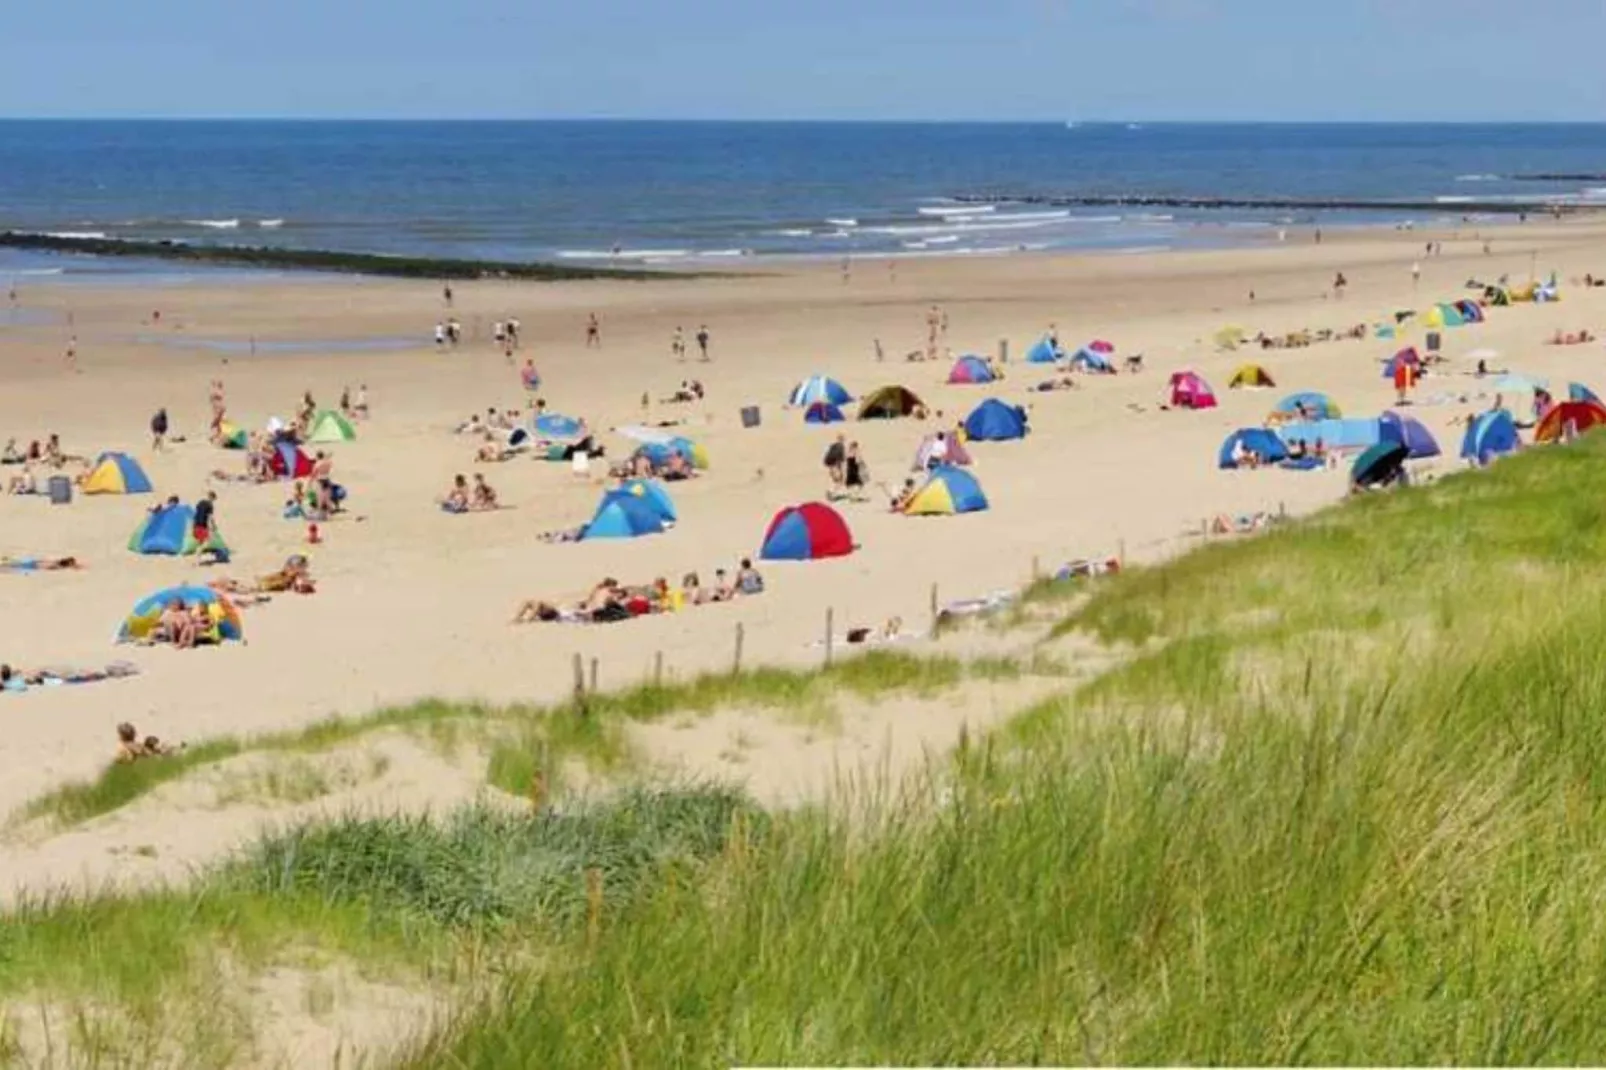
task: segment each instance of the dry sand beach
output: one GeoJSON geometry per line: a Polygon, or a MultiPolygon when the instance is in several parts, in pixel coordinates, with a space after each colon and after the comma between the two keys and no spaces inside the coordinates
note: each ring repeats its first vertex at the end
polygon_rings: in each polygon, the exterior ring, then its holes
{"type": "MultiPolygon", "coordinates": [[[[1376,415],[1394,401],[1378,362],[1403,341],[1334,341],[1294,350],[1218,352],[1211,335],[1228,323],[1268,332],[1377,323],[1398,310],[1468,296],[1466,281],[1559,273],[1565,300],[1493,310],[1486,323],[1444,332],[1447,364],[1421,384],[1415,415],[1439,437],[1449,468],[1460,436],[1451,423],[1491,402],[1465,355],[1493,348],[1498,368],[1601,386],[1602,347],[1542,345],[1555,330],[1600,329],[1606,296],[1568,283],[1606,268],[1606,227],[1585,221],[1492,229],[1492,252],[1470,235],[1365,231],[1292,236],[1289,245],[1184,254],[1101,256],[856,261],[846,281],[835,265],[774,264],[755,274],[687,281],[457,284],[454,312],[470,336],[455,350],[437,351],[428,340],[444,309],[438,284],[299,277],[97,289],[22,281],[10,319],[0,319],[0,439],[59,435],[70,454],[126,449],[144,464],[160,496],[200,497],[213,469],[243,470],[243,457],[206,443],[208,382],[224,380],[230,419],[249,428],[292,413],[304,390],[325,406],[364,383],[373,412],[353,442],[330,446],[349,509],[308,546],[306,524],[281,519],[286,485],[217,484],[219,523],[235,553],[232,565],[204,570],[190,558],[138,557],[124,546],[153,497],[0,498],[0,553],[81,558],[83,571],[0,575],[0,660],[22,667],[134,661],[137,677],[0,697],[0,810],[9,813],[50,787],[94,775],[112,756],[114,724],[127,720],[170,741],[266,732],[431,696],[493,702],[558,700],[570,688],[572,656],[598,659],[602,687],[640,680],[660,653],[672,675],[729,665],[736,624],[744,625],[746,663],[814,664],[828,608],[840,631],[900,616],[912,632],[926,629],[933,584],[945,601],[1021,586],[1032,568],[1118,552],[1143,561],[1186,547],[1202,516],[1316,508],[1345,494],[1347,470],[1222,472],[1215,452],[1232,428],[1258,424],[1283,392],[1325,390],[1351,415],[1376,415]],[[1029,439],[971,448],[991,511],[949,519],[894,516],[878,488],[870,503],[841,506],[861,550],[839,561],[764,564],[765,595],[609,626],[508,623],[524,598],[574,599],[605,575],[632,583],[732,567],[756,551],[770,517],[782,506],[823,497],[822,452],[839,430],[862,444],[876,483],[901,484],[925,425],[907,420],[814,427],[781,406],[794,383],[815,372],[837,377],[857,395],[892,382],[912,388],[951,425],[989,395],[1031,406],[1029,439]],[[471,412],[527,405],[516,369],[488,339],[490,322],[516,315],[550,407],[599,428],[678,418],[713,457],[707,473],[672,488],[682,521],[664,536],[553,546],[535,536],[589,519],[605,481],[527,459],[475,465],[476,442],[451,430],[471,412]],[[171,584],[264,574],[295,552],[309,553],[319,592],[243,610],[248,643],[193,651],[113,646],[118,625],[138,598],[171,584]],[[1074,392],[1027,393],[1052,371],[1020,362],[1026,348],[1052,323],[1069,349],[1097,337],[1145,357],[1142,373],[1083,378],[1074,392]],[[946,385],[949,362],[909,363],[934,303],[949,317],[942,350],[991,354],[1008,339],[1007,379],[992,387],[946,385]],[[455,473],[484,472],[508,509],[451,517],[434,505],[455,473]],[[1157,411],[1167,374],[1186,366],[1215,384],[1221,407],[1203,412],[1157,411]],[[1277,391],[1227,390],[1232,369],[1252,360],[1277,377],[1277,391]],[[712,362],[671,359],[671,335],[710,330],[712,362]],[[185,442],[153,455],[146,423],[164,405],[185,442]],[[659,404],[687,377],[707,386],[702,404],[659,404]],[[341,342],[404,337],[419,344],[390,351],[344,349],[341,342]],[[219,354],[196,343],[254,339],[259,353],[219,354]],[[603,345],[585,348],[585,322],[599,315],[603,345]],[[739,411],[760,405],[763,425],[744,430],[739,411]],[[1350,280],[1342,300],[1329,292],[1335,271],[1350,280]],[[1442,256],[1422,257],[1426,241],[1443,240],[1442,256]],[[77,373],[61,356],[75,336],[77,373]]],[[[180,872],[252,835],[264,815],[248,807],[221,824],[155,798],[107,835],[73,834],[0,843],[4,893],[65,882],[180,872]],[[115,849],[132,838],[164,845],[160,863],[115,849]]],[[[383,801],[462,798],[463,774],[446,763],[397,751],[383,801]]],[[[963,720],[902,726],[883,709],[851,755],[943,745],[963,720]]],[[[759,798],[783,798],[795,737],[776,733],[745,773],[759,798]]],[[[720,734],[672,740],[643,732],[646,748],[697,771],[717,771],[720,734]]],[[[602,432],[612,458],[628,452],[629,442],[602,432]]]]}

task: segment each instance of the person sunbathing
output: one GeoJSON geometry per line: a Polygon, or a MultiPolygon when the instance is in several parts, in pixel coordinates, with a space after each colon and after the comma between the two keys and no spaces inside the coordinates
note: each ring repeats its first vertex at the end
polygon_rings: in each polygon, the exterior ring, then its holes
{"type": "Polygon", "coordinates": [[[130,722],[124,722],[117,725],[116,729],[118,740],[115,757],[115,761],[120,764],[127,764],[149,755],[143,742],[139,737],[136,728],[130,722]]]}
{"type": "Polygon", "coordinates": [[[916,481],[912,478],[907,478],[900,491],[890,499],[890,512],[902,512],[907,506],[917,492],[916,481]]]}
{"type": "Polygon", "coordinates": [[[33,495],[39,493],[37,480],[31,464],[27,464],[20,475],[12,478],[7,485],[7,493],[11,495],[33,495]]]}
{"type": "Polygon", "coordinates": [[[512,621],[513,624],[522,624],[536,622],[554,622],[564,619],[564,613],[557,607],[548,602],[531,599],[524,602],[519,606],[512,621]]]}
{"type": "Polygon", "coordinates": [[[1068,375],[1044,381],[1027,389],[1032,392],[1051,392],[1076,389],[1077,385],[1073,377],[1068,375]]]}
{"type": "Polygon", "coordinates": [[[683,454],[678,451],[672,451],[669,456],[660,477],[666,481],[678,481],[690,479],[695,475],[695,471],[683,454]]]}
{"type": "Polygon", "coordinates": [[[686,606],[695,606],[703,604],[707,601],[707,595],[701,586],[699,576],[695,573],[688,573],[683,578],[681,586],[681,596],[682,604],[686,606]]]}
{"type": "Polygon", "coordinates": [[[716,569],[713,587],[708,596],[710,602],[725,602],[734,599],[737,593],[736,587],[730,581],[724,568],[716,569]]]}
{"type": "Polygon", "coordinates": [[[476,473],[474,480],[472,508],[478,511],[496,510],[500,507],[496,493],[485,480],[482,474],[476,473]]]}
{"type": "Polygon", "coordinates": [[[498,463],[507,461],[515,455],[515,450],[493,443],[486,443],[477,450],[474,459],[475,463],[498,463]]]}
{"type": "Polygon", "coordinates": [[[76,557],[44,558],[20,557],[0,556],[0,568],[16,571],[48,571],[75,570],[83,567],[76,557]]]}

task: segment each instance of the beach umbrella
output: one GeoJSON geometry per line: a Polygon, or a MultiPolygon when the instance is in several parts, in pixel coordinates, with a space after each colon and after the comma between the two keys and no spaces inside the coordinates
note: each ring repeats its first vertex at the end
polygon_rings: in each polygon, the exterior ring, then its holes
{"type": "Polygon", "coordinates": [[[582,422],[572,417],[559,414],[545,413],[535,417],[533,421],[534,430],[538,435],[548,438],[568,438],[577,437],[583,430],[582,422]]]}
{"type": "Polygon", "coordinates": [[[1410,457],[1410,449],[1400,441],[1382,440],[1370,447],[1357,457],[1351,471],[1351,483],[1357,487],[1386,485],[1400,476],[1405,462],[1410,457]]]}

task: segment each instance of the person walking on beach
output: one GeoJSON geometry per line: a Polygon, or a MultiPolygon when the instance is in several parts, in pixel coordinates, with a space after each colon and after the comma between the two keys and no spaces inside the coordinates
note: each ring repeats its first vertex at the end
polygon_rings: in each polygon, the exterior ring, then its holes
{"type": "Polygon", "coordinates": [[[596,313],[591,313],[588,318],[586,329],[585,344],[586,348],[600,348],[600,323],[596,313]]]}
{"type": "Polygon", "coordinates": [[[1345,276],[1342,272],[1337,272],[1333,284],[1333,293],[1335,298],[1340,299],[1343,297],[1347,286],[1347,280],[1345,276]]]}
{"type": "Polygon", "coordinates": [[[507,339],[510,346],[516,348],[518,347],[520,339],[521,325],[519,320],[515,317],[510,317],[506,324],[507,339]]]}
{"type": "Polygon", "coordinates": [[[153,438],[153,451],[160,452],[164,449],[164,443],[169,431],[169,420],[167,410],[163,407],[158,409],[151,419],[150,428],[153,438]]]}
{"type": "Polygon", "coordinates": [[[1415,288],[1420,284],[1421,270],[1421,266],[1419,262],[1414,262],[1411,269],[1413,288],[1415,288]]]}
{"type": "Polygon", "coordinates": [[[446,341],[446,330],[444,324],[438,321],[435,326],[434,335],[435,342],[437,349],[444,348],[446,341]]]}
{"type": "Polygon", "coordinates": [[[454,303],[454,295],[453,290],[449,282],[443,285],[443,299],[446,308],[451,309],[454,303]]]}
{"type": "Polygon", "coordinates": [[[683,328],[677,325],[673,332],[671,345],[672,355],[677,362],[684,362],[686,350],[683,328]]]}
{"type": "Polygon", "coordinates": [[[65,366],[69,372],[77,372],[77,367],[76,361],[77,355],[77,349],[76,336],[70,337],[64,352],[64,362],[65,366]]]}
{"type": "Polygon", "coordinates": [[[706,325],[700,325],[699,329],[695,337],[700,350],[700,360],[705,363],[710,361],[709,348],[710,334],[706,325]]]}

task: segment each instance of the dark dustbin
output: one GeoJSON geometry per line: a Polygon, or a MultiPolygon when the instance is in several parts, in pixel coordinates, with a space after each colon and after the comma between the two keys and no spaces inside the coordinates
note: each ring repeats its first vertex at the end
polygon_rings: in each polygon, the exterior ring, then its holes
{"type": "Polygon", "coordinates": [[[72,503],[73,493],[72,481],[67,477],[62,475],[50,476],[47,483],[49,499],[52,505],[63,505],[72,503]]]}
{"type": "Polygon", "coordinates": [[[760,410],[758,406],[747,406],[741,409],[741,420],[743,428],[751,428],[759,426],[761,421],[760,410]]]}

